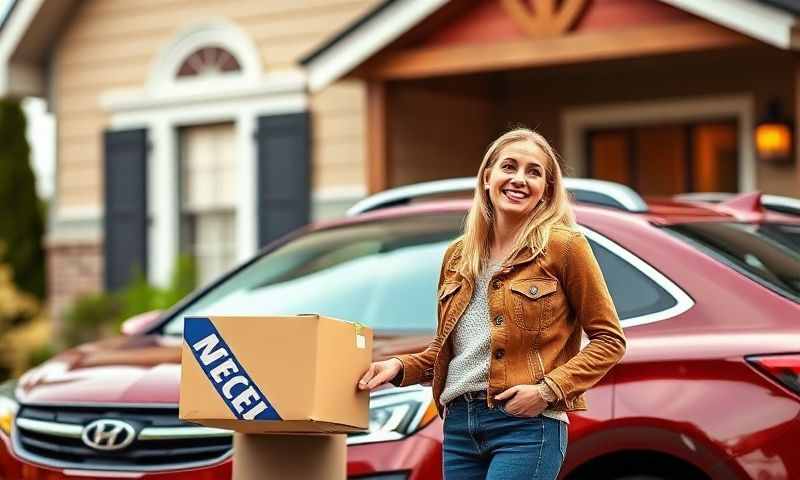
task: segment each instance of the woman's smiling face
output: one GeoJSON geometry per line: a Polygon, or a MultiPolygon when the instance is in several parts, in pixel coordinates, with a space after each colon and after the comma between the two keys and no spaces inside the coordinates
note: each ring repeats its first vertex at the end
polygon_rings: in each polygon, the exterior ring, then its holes
{"type": "Polygon", "coordinates": [[[484,188],[488,189],[489,198],[497,215],[506,215],[514,219],[527,215],[535,208],[545,192],[546,184],[546,166],[547,158],[540,148],[531,142],[523,141],[518,141],[505,146],[500,150],[497,160],[491,167],[484,170],[484,188]]]}

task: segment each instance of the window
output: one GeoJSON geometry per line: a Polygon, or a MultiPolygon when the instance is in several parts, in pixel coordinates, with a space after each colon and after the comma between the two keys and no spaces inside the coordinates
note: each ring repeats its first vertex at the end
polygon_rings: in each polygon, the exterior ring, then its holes
{"type": "Polygon", "coordinates": [[[459,234],[463,215],[449,214],[379,221],[318,231],[299,238],[262,257],[219,285],[178,315],[165,329],[166,334],[180,334],[183,316],[198,315],[245,315],[319,313],[338,318],[361,322],[376,330],[429,333],[436,325],[436,290],[442,258],[447,245],[459,234]]]}
{"type": "Polygon", "coordinates": [[[236,57],[227,50],[217,47],[203,47],[195,51],[187,57],[178,70],[177,76],[180,78],[195,77],[210,75],[216,75],[241,71],[241,67],[236,57]]]}
{"type": "Polygon", "coordinates": [[[206,284],[231,267],[236,259],[236,225],[235,202],[236,168],[234,142],[234,127],[231,123],[183,128],[180,133],[181,139],[181,250],[195,257],[199,285],[206,284]]]}
{"type": "MultiPolygon", "coordinates": [[[[377,221],[316,231],[300,237],[259,258],[215,287],[177,314],[164,330],[166,334],[181,334],[183,316],[224,315],[247,315],[317,313],[363,323],[376,330],[400,333],[431,333],[436,327],[436,290],[443,254],[448,244],[461,233],[463,214],[449,213],[377,221]]],[[[647,323],[676,315],[680,311],[675,295],[664,286],[672,284],[631,254],[591,231],[590,243],[602,269],[620,317],[628,325],[647,323]]]]}
{"type": "Polygon", "coordinates": [[[677,305],[677,300],[652,278],[647,275],[630,263],[613,253],[607,248],[598,244],[594,239],[588,238],[591,247],[603,273],[607,285],[611,294],[619,317],[621,321],[637,318],[669,310],[677,305]]]}
{"type": "Polygon", "coordinates": [[[766,287],[800,304],[800,226],[796,225],[768,223],[758,224],[731,222],[699,222],[671,226],[665,229],[705,252],[726,265],[766,287]]]}
{"type": "Polygon", "coordinates": [[[587,146],[588,152],[587,177],[613,181],[625,184],[644,195],[670,195],[687,192],[717,191],[722,192],[738,192],[738,129],[736,119],[690,123],[653,125],[624,128],[594,129],[587,132],[587,146]]]}

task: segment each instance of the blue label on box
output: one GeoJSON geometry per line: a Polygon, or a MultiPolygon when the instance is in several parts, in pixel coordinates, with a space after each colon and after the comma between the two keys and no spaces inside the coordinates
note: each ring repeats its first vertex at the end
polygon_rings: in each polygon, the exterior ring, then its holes
{"type": "Polygon", "coordinates": [[[244,420],[282,420],[258,386],[247,373],[209,318],[203,317],[186,317],[184,323],[184,339],[199,365],[219,395],[237,418],[244,420]]]}

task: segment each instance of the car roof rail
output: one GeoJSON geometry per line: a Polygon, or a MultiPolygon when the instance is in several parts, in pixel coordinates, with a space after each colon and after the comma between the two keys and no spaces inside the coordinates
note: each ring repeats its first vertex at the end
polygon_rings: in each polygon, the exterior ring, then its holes
{"type": "MultiPolygon", "coordinates": [[[[800,199],[785,196],[766,194],[760,195],[760,205],[765,209],[791,215],[800,215],[800,199]]],[[[741,193],[721,192],[695,192],[691,193],[681,194],[673,196],[676,200],[694,202],[715,203],[720,204],[746,194],[741,193]]]]}
{"type": "Polygon", "coordinates": [[[617,182],[596,179],[564,177],[566,191],[571,193],[576,202],[610,207],[627,211],[640,213],[648,211],[647,203],[638,193],[628,186],[617,182]]]}
{"type": "MultiPolygon", "coordinates": [[[[455,193],[468,193],[474,191],[476,181],[475,177],[459,177],[418,183],[394,188],[377,193],[359,201],[347,210],[346,216],[355,216],[370,211],[406,204],[421,197],[455,193]]],[[[632,212],[646,212],[648,208],[646,203],[641,196],[628,186],[619,183],[602,180],[581,178],[564,178],[565,187],[577,203],[600,205],[632,212]]]]}
{"type": "Polygon", "coordinates": [[[766,194],[762,194],[761,199],[762,205],[767,209],[787,214],[800,215],[800,199],[791,197],[766,194]]]}

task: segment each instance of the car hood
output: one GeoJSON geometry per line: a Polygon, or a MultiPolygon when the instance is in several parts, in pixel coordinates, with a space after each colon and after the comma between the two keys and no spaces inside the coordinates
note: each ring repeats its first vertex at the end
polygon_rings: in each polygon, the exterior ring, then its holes
{"type": "Polygon", "coordinates": [[[177,403],[180,377],[180,338],[156,336],[134,336],[130,337],[119,337],[83,345],[60,354],[22,376],[17,387],[17,397],[21,402],[28,403],[76,402],[81,403],[177,403]]]}
{"type": "MultiPolygon", "coordinates": [[[[107,404],[111,403],[144,404],[177,404],[179,397],[181,337],[145,336],[119,337],[88,344],[66,351],[23,375],[18,384],[16,393],[18,400],[24,403],[84,403],[107,404]]],[[[375,359],[380,360],[396,354],[420,351],[426,347],[432,336],[400,336],[375,334],[373,350],[375,359]]]]}

